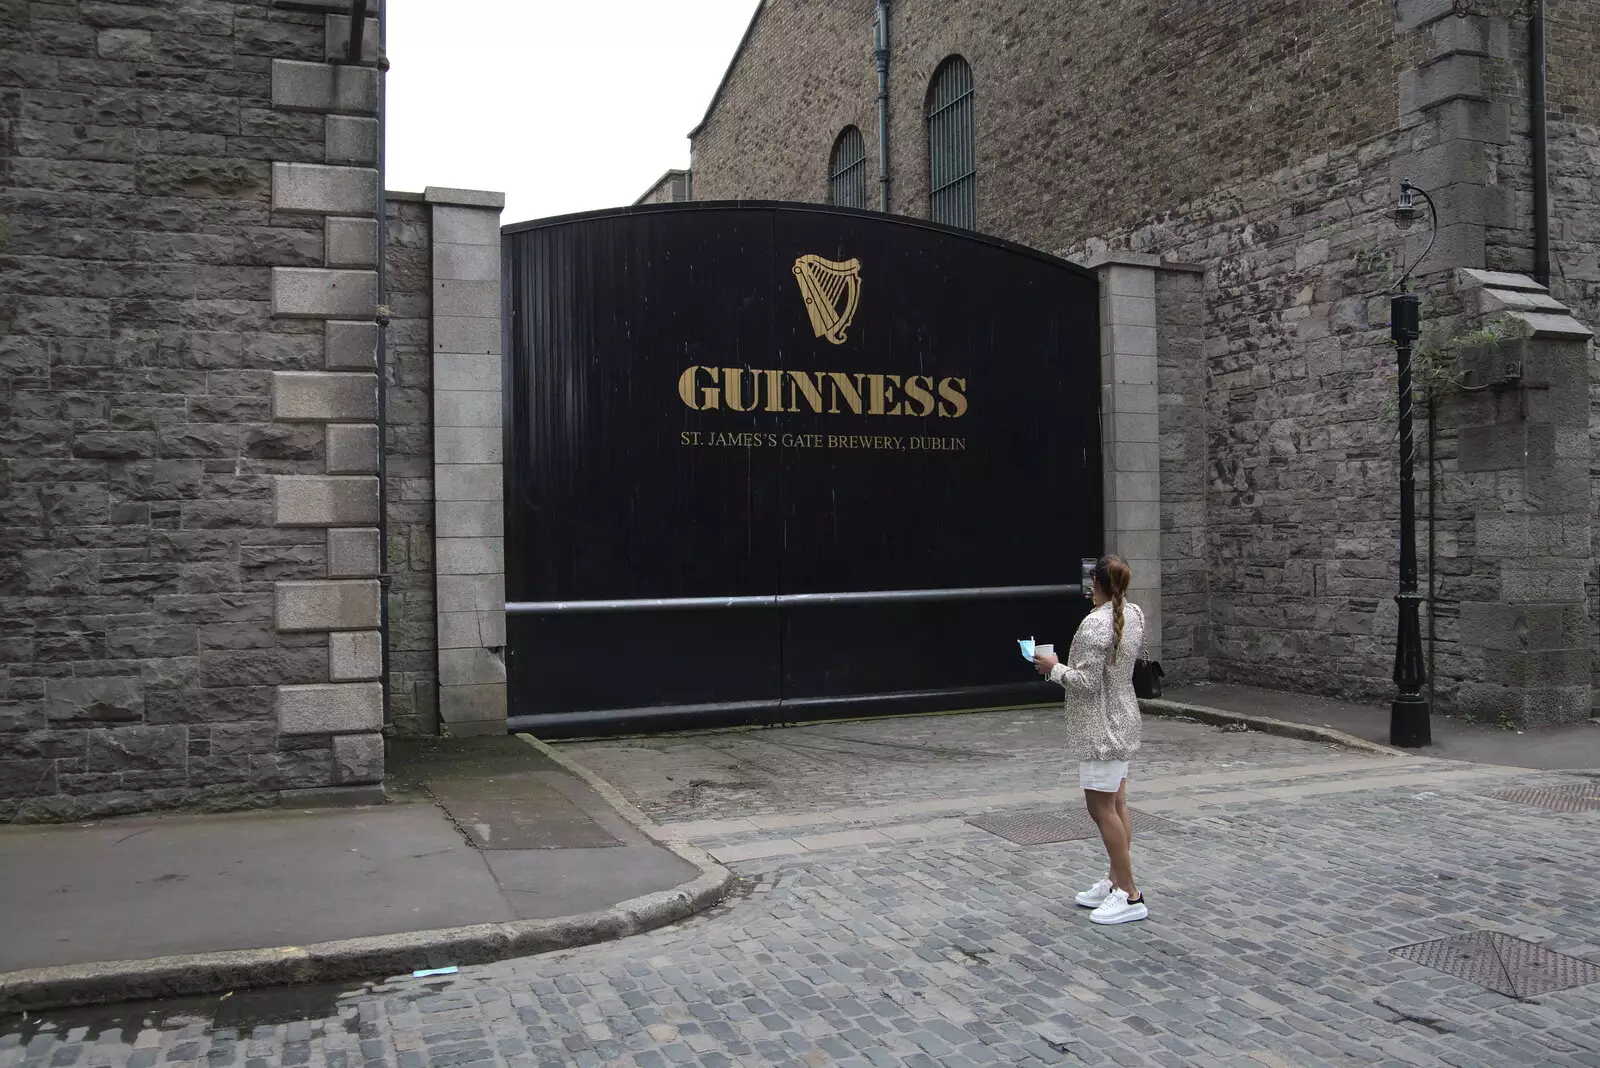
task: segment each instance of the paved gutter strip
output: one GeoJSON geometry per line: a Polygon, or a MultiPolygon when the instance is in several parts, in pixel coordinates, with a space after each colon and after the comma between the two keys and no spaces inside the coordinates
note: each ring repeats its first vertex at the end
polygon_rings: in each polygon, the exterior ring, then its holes
{"type": "MultiPolygon", "coordinates": [[[[677,840],[717,839],[764,831],[858,826],[862,824],[879,824],[906,816],[938,816],[1036,804],[1057,804],[1081,800],[1082,791],[1075,787],[971,796],[937,801],[863,806],[799,815],[750,817],[741,819],[688,821],[661,825],[661,832],[677,840]]],[[[1233,786],[1248,783],[1299,780],[1318,775],[1368,776],[1401,768],[1424,768],[1436,764],[1441,771],[1464,766],[1406,755],[1403,759],[1346,759],[1316,764],[1202,773],[1162,779],[1141,780],[1136,777],[1130,781],[1141,797],[1212,786],[1233,786]]],[[[1357,782],[1359,778],[1342,778],[1338,782],[1357,782]]]]}
{"type": "MultiPolygon", "coordinates": [[[[1352,783],[1352,787],[1364,789],[1379,789],[1417,785],[1454,784],[1538,774],[1527,769],[1508,767],[1493,767],[1433,772],[1377,777],[1352,783]]],[[[1346,792],[1339,783],[1310,783],[1263,789],[1258,792],[1271,799],[1288,799],[1346,792]]]]}
{"type": "MultiPolygon", "coordinates": [[[[1193,814],[1225,805],[1254,802],[1292,802],[1299,799],[1397,788],[1461,785],[1529,775],[1529,769],[1503,767],[1459,769],[1449,764],[1436,771],[1419,771],[1411,774],[1380,776],[1193,795],[1173,795],[1170,789],[1177,780],[1168,780],[1149,797],[1141,797],[1134,806],[1155,815],[1193,814]]],[[[963,819],[952,818],[801,837],[763,838],[709,846],[709,853],[724,864],[796,856],[837,848],[884,845],[907,840],[941,838],[981,832],[963,819]]],[[[1081,791],[1063,792],[1057,803],[1080,798],[1081,791]]],[[[971,803],[963,811],[977,813],[981,807],[971,803]]],[[[1013,799],[1020,795],[994,795],[1013,799]]],[[[968,799],[984,802],[992,798],[968,799]]]]}

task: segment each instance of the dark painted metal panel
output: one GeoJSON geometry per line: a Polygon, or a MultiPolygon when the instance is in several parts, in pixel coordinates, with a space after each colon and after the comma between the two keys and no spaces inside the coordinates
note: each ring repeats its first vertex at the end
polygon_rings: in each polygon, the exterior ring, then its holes
{"type": "MultiPolygon", "coordinates": [[[[1088,272],[1015,246],[882,215],[796,205],[694,205],[608,213],[509,228],[505,240],[508,314],[507,599],[533,601],[723,596],[1076,583],[1079,557],[1099,553],[1101,534],[1096,287],[1088,272]],[[794,271],[801,256],[860,263],[855,313],[838,343],[816,333],[794,271]],[[695,365],[719,369],[717,408],[697,411],[679,398],[680,375],[695,365]],[[728,369],[737,369],[737,407],[729,411],[728,369]],[[821,402],[794,385],[807,372],[821,402]],[[875,380],[884,394],[881,414],[872,413],[875,380]]],[[[1079,598],[1008,598],[972,602],[515,617],[510,622],[512,712],[552,731],[593,730],[595,723],[769,721],[870,711],[1049,698],[1030,678],[1010,639],[1030,634],[1064,644],[1086,607],[1079,598]]]]}
{"type": "MultiPolygon", "coordinates": [[[[676,444],[695,414],[679,402],[675,384],[686,361],[741,359],[740,344],[757,351],[772,329],[765,281],[771,258],[770,211],[733,211],[717,217],[714,227],[689,214],[631,215],[534,230],[507,240],[508,331],[507,574],[509,598],[532,600],[765,593],[775,588],[778,564],[775,453],[736,449],[694,455],[676,444]]],[[[664,703],[774,699],[779,696],[778,618],[774,612],[763,618],[709,614],[646,620],[510,620],[508,633],[513,714],[664,703]]],[[[749,416],[730,418],[730,425],[754,425],[749,416]]]]}
{"type": "MultiPolygon", "coordinates": [[[[783,451],[782,516],[785,548],[779,592],[1068,583],[1077,579],[1078,559],[1100,546],[1096,286],[1054,264],[937,230],[905,227],[876,215],[819,221],[811,213],[775,212],[774,258],[786,264],[808,252],[862,262],[861,299],[844,345],[817,339],[805,314],[783,315],[780,291],[773,326],[785,367],[812,370],[844,368],[963,383],[967,410],[960,417],[856,415],[847,410],[785,414],[781,424],[792,433],[923,438],[964,449],[790,449],[783,451]]],[[[1025,669],[1008,638],[1052,631],[1048,620],[1081,611],[1078,601],[1034,602],[1011,599],[967,604],[798,609],[784,613],[784,694],[789,698],[1003,684],[1025,669]]]]}

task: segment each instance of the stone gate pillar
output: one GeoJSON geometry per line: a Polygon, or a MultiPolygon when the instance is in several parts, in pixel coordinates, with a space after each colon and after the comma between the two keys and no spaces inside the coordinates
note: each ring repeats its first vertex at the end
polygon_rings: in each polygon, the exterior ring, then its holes
{"type": "Polygon", "coordinates": [[[502,374],[500,213],[505,200],[502,193],[428,187],[424,195],[431,210],[432,261],[435,547],[440,727],[457,736],[505,733],[507,720],[502,439],[502,374]]]}
{"type": "Polygon", "coordinates": [[[1194,475],[1204,467],[1202,324],[1200,320],[1201,269],[1188,265],[1163,263],[1157,255],[1105,251],[1083,263],[1099,275],[1101,427],[1105,551],[1124,557],[1135,575],[1130,595],[1147,613],[1147,655],[1162,660],[1168,638],[1174,639],[1173,653],[1191,681],[1205,675],[1204,518],[1204,480],[1194,475]],[[1170,586],[1180,594],[1174,617],[1169,621],[1165,600],[1170,586]],[[1163,452],[1173,454],[1164,467],[1163,452]]]}
{"type": "Polygon", "coordinates": [[[1160,659],[1162,627],[1161,583],[1160,451],[1158,422],[1156,269],[1159,257],[1133,253],[1106,253],[1085,264],[1095,270],[1100,281],[1101,417],[1105,551],[1124,557],[1135,576],[1129,595],[1145,612],[1147,623],[1146,644],[1149,656],[1160,659]]]}
{"type": "Polygon", "coordinates": [[[1456,470],[1447,469],[1440,492],[1471,533],[1471,549],[1449,569],[1459,576],[1437,596],[1442,625],[1454,607],[1459,610],[1456,639],[1458,660],[1440,664],[1441,685],[1454,681],[1456,710],[1484,720],[1535,726],[1580,722],[1591,716],[1591,670],[1584,588],[1592,563],[1591,536],[1588,343],[1592,334],[1541,286],[1522,275],[1459,269],[1454,282],[1473,322],[1500,321],[1513,336],[1463,356],[1461,369],[1477,391],[1450,395],[1441,406],[1440,420],[1455,428],[1456,470]]]}

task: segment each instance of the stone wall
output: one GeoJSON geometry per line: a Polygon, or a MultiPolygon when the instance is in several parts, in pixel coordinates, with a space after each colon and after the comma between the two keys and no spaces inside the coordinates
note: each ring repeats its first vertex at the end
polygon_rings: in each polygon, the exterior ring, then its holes
{"type": "Polygon", "coordinates": [[[1204,348],[1205,304],[1202,274],[1191,270],[1157,270],[1156,274],[1156,303],[1160,445],[1159,453],[1163,611],[1162,660],[1164,671],[1175,680],[1209,679],[1209,631],[1210,615],[1208,561],[1207,474],[1209,463],[1206,405],[1207,377],[1204,348]]]}
{"type": "MultiPolygon", "coordinates": [[[[1210,613],[1205,664],[1214,679],[1287,686],[1371,698],[1389,692],[1393,637],[1395,454],[1392,419],[1382,413],[1393,388],[1385,287],[1396,234],[1382,215],[1392,193],[1388,170],[1408,142],[1396,133],[1214,192],[1111,239],[1111,245],[1204,265],[1204,414],[1163,408],[1163,455],[1199,460],[1205,478],[1206,595],[1210,613]],[[1196,448],[1196,425],[1205,426],[1206,445],[1196,448]]],[[[1170,568],[1194,537],[1168,529],[1162,550],[1170,568]]],[[[1102,250],[1107,240],[1061,250],[1076,259],[1102,250]]],[[[1168,478],[1178,474],[1164,466],[1163,499],[1168,478]]]]}
{"type": "Polygon", "coordinates": [[[1591,666],[1585,583],[1591,572],[1592,531],[1587,350],[1591,331],[1568,315],[1567,309],[1526,276],[1465,270],[1456,273],[1447,308],[1467,326],[1498,319],[1514,332],[1503,341],[1466,350],[1461,360],[1479,385],[1471,391],[1452,391],[1439,399],[1437,514],[1439,523],[1437,602],[1438,706],[1491,723],[1539,725],[1581,721],[1590,714],[1591,666]]]}
{"type": "Polygon", "coordinates": [[[1600,52],[1600,0],[1548,0],[1547,35],[1551,69],[1549,82],[1550,198],[1554,224],[1552,238],[1554,253],[1552,295],[1569,307],[1583,323],[1600,324],[1600,183],[1594,179],[1600,172],[1600,52]]]}
{"type": "Polygon", "coordinates": [[[398,735],[430,735],[438,732],[433,507],[432,306],[430,288],[432,273],[431,214],[421,193],[387,193],[387,252],[386,301],[390,311],[387,341],[388,402],[386,503],[389,541],[391,663],[390,668],[392,726],[398,735]]]}
{"type": "MultiPolygon", "coordinates": [[[[1549,136],[1551,144],[1549,175],[1554,259],[1551,294],[1569,307],[1580,321],[1593,326],[1600,323],[1600,183],[1594,179],[1600,172],[1600,77],[1594,74],[1595,57],[1600,56],[1600,3],[1595,0],[1548,0],[1547,35],[1551,57],[1549,136]]],[[[1590,424],[1591,452],[1597,461],[1590,478],[1595,512],[1600,514],[1600,368],[1591,342],[1589,362],[1591,409],[1590,424]]],[[[1591,633],[1590,646],[1594,653],[1594,685],[1600,689],[1600,570],[1591,571],[1587,596],[1591,633]]],[[[1600,533],[1598,529],[1593,556],[1600,567],[1600,533]]]]}
{"type": "Polygon", "coordinates": [[[263,0],[150,6],[85,2],[4,5],[0,65],[4,229],[0,246],[0,819],[71,819],[162,807],[256,805],[378,779],[383,762],[374,677],[376,542],[366,534],[376,444],[372,424],[372,291],[376,70],[324,63],[342,43],[324,15],[277,9],[263,0]]]}
{"type": "MultiPolygon", "coordinates": [[[[1548,186],[1552,252],[1550,294],[1585,323],[1600,323],[1600,190],[1593,178],[1600,169],[1600,4],[1596,0],[1546,0],[1548,186]]],[[[1486,151],[1484,165],[1494,184],[1509,195],[1488,203],[1492,211],[1486,230],[1484,267],[1527,274],[1533,271],[1533,180],[1528,82],[1529,35],[1526,19],[1468,21],[1480,29],[1456,62],[1477,63],[1481,95],[1494,113],[1494,124],[1506,130],[1486,151]]],[[[1594,631],[1595,679],[1600,683],[1600,571],[1591,571],[1588,583],[1588,614],[1594,631]]],[[[1597,376],[1589,392],[1596,408],[1590,420],[1594,448],[1600,448],[1600,380],[1597,376]]],[[[1471,213],[1476,197],[1446,204],[1446,215],[1471,213]]],[[[1600,509],[1600,489],[1595,490],[1594,506],[1600,509]]],[[[1599,542],[1592,556],[1600,563],[1599,542]]]]}

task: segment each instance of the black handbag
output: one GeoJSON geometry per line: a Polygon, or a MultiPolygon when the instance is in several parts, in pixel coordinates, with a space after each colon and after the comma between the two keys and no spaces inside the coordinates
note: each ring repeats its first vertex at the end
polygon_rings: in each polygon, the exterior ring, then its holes
{"type": "Polygon", "coordinates": [[[1160,662],[1140,658],[1135,661],[1132,680],[1136,695],[1139,699],[1156,699],[1162,696],[1161,680],[1163,673],[1160,662]]]}

